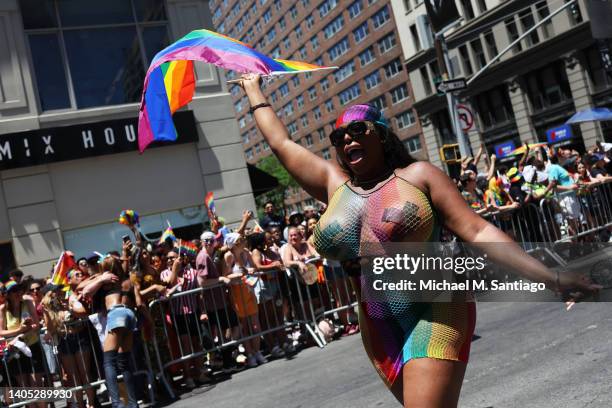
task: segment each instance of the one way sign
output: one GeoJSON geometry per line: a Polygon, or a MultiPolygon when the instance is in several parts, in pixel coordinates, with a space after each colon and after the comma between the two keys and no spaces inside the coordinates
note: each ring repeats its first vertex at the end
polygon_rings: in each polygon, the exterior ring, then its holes
{"type": "Polygon", "coordinates": [[[456,79],[448,80],[443,82],[439,84],[437,90],[441,93],[446,93],[455,91],[459,91],[467,88],[466,78],[458,78],[456,79]]]}

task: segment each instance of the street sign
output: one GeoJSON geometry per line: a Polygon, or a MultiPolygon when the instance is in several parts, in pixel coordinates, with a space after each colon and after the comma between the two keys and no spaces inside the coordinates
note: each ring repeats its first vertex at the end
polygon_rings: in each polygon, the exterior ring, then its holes
{"type": "Polygon", "coordinates": [[[467,88],[466,78],[458,78],[455,79],[444,81],[440,84],[437,87],[438,92],[443,93],[451,92],[455,91],[459,91],[467,88]]]}
{"type": "Polygon", "coordinates": [[[457,104],[457,112],[462,130],[465,132],[469,131],[473,127],[474,121],[474,117],[471,111],[467,106],[461,104],[457,104]]]}

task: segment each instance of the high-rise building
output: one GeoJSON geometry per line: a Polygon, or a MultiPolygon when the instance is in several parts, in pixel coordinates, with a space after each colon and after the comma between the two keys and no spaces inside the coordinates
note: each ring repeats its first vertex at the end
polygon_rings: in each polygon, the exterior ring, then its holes
{"type": "MultiPolygon", "coordinates": [[[[489,154],[495,153],[501,162],[516,160],[507,153],[524,143],[546,142],[556,146],[566,145],[581,149],[590,149],[597,140],[612,140],[612,122],[587,122],[569,126],[564,123],[577,111],[597,107],[612,106],[612,75],[605,70],[596,41],[592,37],[587,9],[583,0],[575,2],[529,33],[526,32],[568,2],[559,0],[528,1],[524,0],[503,1],[497,0],[455,0],[462,19],[458,25],[445,34],[452,68],[456,76],[470,79],[502,51],[510,46],[509,51],[489,67],[460,94],[466,115],[473,115],[473,126],[467,133],[474,153],[483,142],[489,154]],[[525,37],[511,46],[524,33],[525,37]]],[[[439,151],[441,145],[457,143],[449,118],[446,99],[437,95],[435,83],[440,74],[436,60],[436,52],[423,1],[415,0],[391,0],[397,20],[406,69],[409,73],[414,93],[414,105],[420,118],[430,161],[443,167],[439,151]]],[[[610,47],[611,40],[602,42],[610,47]]]]}
{"type": "Polygon", "coordinates": [[[0,5],[0,216],[0,276],[4,279],[9,268],[19,267],[27,275],[46,276],[64,248],[73,251],[77,257],[90,255],[92,251],[106,252],[121,249],[121,237],[130,231],[116,221],[121,210],[132,208],[140,214],[141,232],[153,237],[171,224],[178,237],[199,237],[207,218],[203,203],[206,192],[214,192],[218,211],[231,224],[239,223],[243,209],[255,206],[230,95],[217,70],[211,65],[198,64],[195,100],[173,117],[180,135],[177,142],[151,147],[140,156],[137,151],[138,114],[144,76],[151,59],[161,49],[192,30],[211,26],[211,15],[206,3],[189,0],[126,0],[105,2],[96,0],[65,1],[61,0],[1,0],[0,5]]]}
{"type": "MultiPolygon", "coordinates": [[[[219,32],[241,40],[276,58],[299,60],[327,66],[339,66],[335,71],[319,71],[276,78],[264,88],[268,99],[287,127],[293,140],[328,160],[335,160],[335,152],[328,139],[338,114],[351,103],[371,103],[379,107],[414,157],[426,158],[421,137],[420,126],[412,108],[412,96],[407,74],[402,65],[403,58],[390,2],[382,0],[356,0],[352,1],[318,0],[283,1],[279,0],[217,0],[210,3],[214,24],[219,32]]],[[[259,133],[249,112],[249,103],[241,89],[237,86],[229,90],[232,94],[247,161],[253,163],[270,154],[270,148],[259,133]]],[[[313,199],[299,189],[291,193],[286,201],[290,210],[299,210],[303,205],[314,204],[313,199]]]]}

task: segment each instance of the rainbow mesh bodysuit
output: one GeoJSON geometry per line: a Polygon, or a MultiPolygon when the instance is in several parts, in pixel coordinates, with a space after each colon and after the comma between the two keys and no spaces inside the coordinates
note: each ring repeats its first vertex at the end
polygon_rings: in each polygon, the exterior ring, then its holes
{"type": "MultiPolygon", "coordinates": [[[[363,343],[369,357],[388,387],[392,385],[401,373],[403,365],[412,359],[426,357],[467,362],[475,321],[475,304],[471,302],[443,303],[419,303],[411,302],[395,292],[389,294],[387,302],[359,302],[359,320],[363,343]]],[[[321,256],[342,261],[355,259],[368,253],[367,243],[386,242],[414,242],[435,241],[439,239],[439,222],[427,196],[420,189],[394,174],[390,179],[376,189],[365,194],[354,192],[346,182],[335,191],[327,209],[314,229],[314,245],[321,256]]],[[[354,279],[355,283],[361,286],[361,279],[354,279]]]]}

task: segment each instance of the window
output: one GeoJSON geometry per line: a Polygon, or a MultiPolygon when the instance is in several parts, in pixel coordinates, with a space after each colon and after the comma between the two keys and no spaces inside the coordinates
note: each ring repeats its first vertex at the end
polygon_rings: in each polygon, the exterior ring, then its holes
{"type": "Polygon", "coordinates": [[[263,19],[266,24],[270,22],[272,15],[271,10],[268,8],[263,14],[263,19]]]}
{"type": "Polygon", "coordinates": [[[371,104],[376,107],[379,111],[383,111],[387,106],[386,99],[384,95],[382,95],[370,101],[370,105],[371,104]]]}
{"type": "MultiPolygon", "coordinates": [[[[320,56],[315,59],[315,64],[318,65],[322,66],[323,64],[323,60],[322,56],[320,56]]],[[[306,78],[308,79],[311,77],[312,73],[313,72],[309,71],[305,73],[306,78]]]]}
{"type": "Polygon", "coordinates": [[[319,107],[315,107],[315,109],[313,111],[313,115],[315,120],[320,120],[322,115],[319,107]]]}
{"type": "Polygon", "coordinates": [[[277,11],[280,11],[282,9],[282,5],[281,0],[275,0],[274,2],[274,6],[277,11]]]}
{"type": "Polygon", "coordinates": [[[386,78],[388,79],[396,75],[402,70],[402,66],[400,61],[398,57],[391,62],[390,63],[385,65],[384,68],[386,78]]]}
{"type": "Polygon", "coordinates": [[[324,128],[319,128],[317,131],[319,137],[319,141],[321,141],[325,139],[326,138],[326,134],[324,128]]]}
{"type": "Polygon", "coordinates": [[[367,65],[373,61],[374,59],[374,53],[372,47],[369,47],[359,55],[360,62],[362,67],[367,65]]]}
{"type": "Polygon", "coordinates": [[[470,46],[474,55],[476,64],[479,69],[484,67],[485,66],[487,62],[480,38],[476,38],[478,39],[473,40],[470,42],[470,46]]]}
{"type": "Polygon", "coordinates": [[[305,18],[307,28],[311,29],[314,25],[314,17],[311,15],[310,15],[305,18]]]}
{"type": "Polygon", "coordinates": [[[411,126],[415,123],[415,119],[413,114],[411,110],[408,110],[396,116],[397,126],[399,129],[403,129],[407,127],[411,126]]]}
{"type": "Polygon", "coordinates": [[[303,32],[301,26],[296,26],[294,30],[296,35],[296,37],[299,41],[303,35],[303,32]]]}
{"type": "Polygon", "coordinates": [[[293,108],[293,104],[294,103],[290,102],[283,107],[283,111],[286,117],[287,116],[292,115],[294,111],[293,108]]]}
{"type": "Polygon", "coordinates": [[[524,76],[526,82],[528,94],[535,112],[549,108],[571,100],[572,96],[565,68],[560,64],[553,63],[540,69],[530,72],[524,76]]]}
{"type": "Polygon", "coordinates": [[[360,0],[356,0],[348,7],[350,20],[354,18],[360,14],[362,10],[362,1],[360,0]]]}
{"type": "Polygon", "coordinates": [[[243,144],[247,144],[249,142],[250,136],[249,132],[246,133],[242,135],[243,144]]]}
{"type": "Polygon", "coordinates": [[[303,114],[305,115],[300,116],[302,117],[300,118],[302,127],[304,127],[308,126],[308,120],[307,115],[303,114]]]}
{"type": "Polygon", "coordinates": [[[359,97],[361,92],[359,87],[359,83],[355,83],[339,93],[339,97],[341,105],[345,105],[351,101],[359,97]]]}
{"type": "Polygon", "coordinates": [[[307,51],[305,46],[302,46],[299,51],[300,55],[301,58],[305,60],[307,57],[307,51]]]}
{"type": "Polygon", "coordinates": [[[311,101],[315,99],[316,99],[317,94],[316,90],[317,89],[313,86],[308,89],[308,91],[309,97],[311,101]]]}
{"type": "Polygon", "coordinates": [[[334,110],[333,101],[332,99],[327,99],[329,100],[325,101],[325,106],[328,113],[330,113],[334,110]]]}
{"type": "Polygon", "coordinates": [[[411,35],[412,42],[414,47],[417,52],[421,50],[421,44],[416,25],[412,24],[409,28],[411,35]]]}
{"type": "Polygon", "coordinates": [[[285,17],[281,17],[278,22],[281,30],[284,30],[286,27],[286,22],[284,18],[285,17]]]}
{"type": "Polygon", "coordinates": [[[75,2],[50,7],[36,13],[29,9],[22,17],[30,48],[40,104],[43,111],[71,108],[76,109],[139,102],[146,69],[156,52],[169,44],[167,17],[163,2],[137,2],[133,0],[124,0],[107,7],[95,3],[100,12],[92,13],[87,5],[75,2]],[[70,87],[74,90],[73,95],[69,91],[70,87]]]}
{"type": "Polygon", "coordinates": [[[310,43],[313,50],[314,51],[318,49],[319,45],[318,37],[316,34],[315,36],[311,38],[310,43]]]}
{"type": "MultiPolygon", "coordinates": [[[[520,12],[518,16],[522,27],[524,32],[529,31],[528,30],[535,25],[535,21],[532,12],[530,8],[529,8],[520,12]]],[[[539,37],[536,29],[530,34],[526,38],[527,43],[529,47],[539,43],[539,37]]]]}
{"type": "Polygon", "coordinates": [[[484,34],[484,38],[488,53],[489,53],[489,58],[491,59],[498,55],[498,50],[496,45],[495,38],[492,31],[490,30],[484,34]]]}
{"type": "Polygon", "coordinates": [[[298,130],[297,125],[295,122],[291,122],[287,127],[288,130],[290,135],[292,136],[297,133],[298,130]]]}
{"type": "Polygon", "coordinates": [[[514,119],[513,110],[506,86],[501,85],[480,94],[474,97],[475,104],[484,129],[488,129],[500,125],[504,124],[514,119]]]}
{"type": "Polygon", "coordinates": [[[358,43],[362,41],[368,34],[369,33],[367,20],[366,22],[362,23],[357,29],[353,30],[353,34],[355,42],[358,43]]]}
{"type": "MultiPolygon", "coordinates": [[[[583,20],[579,5],[575,3],[570,6],[569,7],[569,11],[570,17],[574,25],[581,23],[583,20]]],[[[569,0],[565,0],[565,4],[569,2],[569,0]]]]}
{"type": "Polygon", "coordinates": [[[330,22],[327,26],[324,27],[324,35],[325,39],[328,39],[341,30],[344,24],[344,20],[342,14],[330,22]]]}
{"type": "Polygon", "coordinates": [[[237,113],[240,113],[242,110],[242,101],[240,100],[235,103],[234,104],[235,109],[237,113]]]}
{"type": "Polygon", "coordinates": [[[298,87],[300,83],[300,77],[297,75],[293,75],[292,77],[291,75],[291,80],[294,87],[298,87]]]}
{"type": "MultiPolygon", "coordinates": [[[[280,47],[278,46],[276,46],[271,52],[272,57],[275,58],[280,58],[280,47]]],[[[235,88],[237,87],[232,87],[235,88]]]]}
{"type": "MultiPolygon", "coordinates": [[[[510,42],[513,42],[520,37],[514,20],[514,17],[510,17],[512,18],[509,18],[504,21],[510,42]]],[[[522,51],[522,47],[520,42],[518,42],[513,49],[514,54],[515,53],[520,52],[522,51]]]]}
{"type": "Polygon", "coordinates": [[[469,75],[473,74],[473,68],[471,62],[469,53],[466,45],[461,45],[458,49],[460,56],[464,75],[469,75]]]}
{"type": "Polygon", "coordinates": [[[289,92],[289,88],[287,83],[283,83],[278,89],[282,97],[283,97],[287,96],[289,92]]]}
{"type": "Polygon", "coordinates": [[[388,5],[385,5],[384,7],[375,14],[372,17],[374,28],[377,29],[383,25],[388,21],[390,20],[390,15],[388,7],[388,5]]]}
{"type": "Polygon", "coordinates": [[[266,151],[270,150],[270,146],[269,145],[267,141],[266,143],[265,139],[262,143],[263,145],[263,150],[266,151]]]}
{"type": "Polygon", "coordinates": [[[349,48],[349,44],[348,37],[344,37],[344,38],[334,45],[328,50],[328,55],[330,59],[330,61],[334,61],[335,60],[339,57],[347,52],[349,48]]]}
{"type": "Polygon", "coordinates": [[[277,102],[278,98],[276,91],[272,91],[274,92],[271,92],[270,96],[271,100],[273,103],[277,102]]]}
{"type": "Polygon", "coordinates": [[[255,154],[259,154],[261,151],[261,145],[258,143],[254,145],[255,150],[255,154]]]}
{"type": "Polygon", "coordinates": [[[433,91],[432,90],[431,82],[430,81],[430,77],[426,67],[421,67],[419,69],[421,76],[424,89],[426,95],[431,95],[433,91]]]}
{"type": "Polygon", "coordinates": [[[254,149],[250,148],[245,151],[245,152],[247,160],[252,160],[254,156],[253,154],[253,150],[254,149]]]}
{"type": "Polygon", "coordinates": [[[410,12],[412,9],[411,0],[404,0],[403,2],[406,14],[410,12]]]}
{"type": "Polygon", "coordinates": [[[325,17],[331,10],[335,8],[337,4],[337,0],[324,0],[318,7],[319,14],[321,18],[325,17]]]}
{"type": "Polygon", "coordinates": [[[484,0],[477,0],[478,7],[481,14],[487,11],[486,1],[484,0]]]}
{"type": "Polygon", "coordinates": [[[222,14],[221,8],[219,7],[217,7],[213,14],[213,19],[216,20],[220,18],[222,14]]]}
{"type": "Polygon", "coordinates": [[[267,36],[267,40],[268,42],[272,42],[274,39],[276,35],[275,28],[273,27],[268,31],[267,36]]]}
{"type": "Polygon", "coordinates": [[[336,84],[341,82],[350,76],[355,72],[355,62],[352,60],[342,66],[337,70],[333,73],[336,84]]]}
{"type": "Polygon", "coordinates": [[[288,36],[284,38],[283,43],[284,47],[286,51],[290,51],[289,50],[291,46],[291,44],[290,37],[288,36]]]}
{"type": "Polygon", "coordinates": [[[290,15],[293,20],[295,20],[298,14],[298,12],[296,6],[292,6],[289,11],[290,15]]]}
{"type": "Polygon", "coordinates": [[[239,126],[240,128],[244,128],[246,125],[246,121],[244,117],[243,117],[239,119],[239,126]]]}
{"type": "MultiPolygon", "coordinates": [[[[547,1],[541,1],[537,3],[536,2],[535,6],[539,21],[540,21],[547,17],[550,13],[548,6],[547,1]]],[[[552,31],[552,22],[550,19],[549,21],[540,26],[544,38],[548,38],[554,35],[552,31]]]]}
{"type": "Polygon", "coordinates": [[[297,106],[298,108],[302,108],[304,105],[304,99],[303,95],[298,95],[296,99],[297,106]]]}
{"type": "Polygon", "coordinates": [[[392,32],[381,39],[378,43],[379,49],[379,53],[382,54],[386,53],[388,51],[396,46],[396,41],[395,34],[392,32]]]}
{"type": "Polygon", "coordinates": [[[331,156],[329,148],[326,148],[321,151],[322,155],[322,157],[326,160],[330,160],[331,158],[331,156]]]}
{"type": "Polygon", "coordinates": [[[305,140],[306,145],[307,147],[311,147],[313,144],[313,139],[311,135],[306,135],[305,140]]]}
{"type": "Polygon", "coordinates": [[[422,149],[420,138],[419,136],[415,136],[407,139],[404,141],[404,145],[405,145],[409,153],[415,153],[422,149]]]}
{"type": "Polygon", "coordinates": [[[406,85],[402,84],[391,91],[392,99],[392,103],[395,104],[408,98],[409,96],[408,90],[406,85]]]}
{"type": "Polygon", "coordinates": [[[329,86],[329,81],[327,77],[323,79],[322,79],[320,83],[322,91],[325,92],[328,90],[329,86]]]}
{"type": "Polygon", "coordinates": [[[475,17],[474,10],[471,3],[471,0],[460,0],[464,12],[463,15],[466,20],[470,20],[474,18],[475,17]]]}
{"type": "Polygon", "coordinates": [[[366,90],[368,90],[377,86],[380,84],[381,80],[380,74],[378,70],[376,70],[376,71],[368,75],[364,78],[366,86],[366,90]]]}
{"type": "Polygon", "coordinates": [[[301,0],[302,6],[305,8],[309,6],[310,4],[310,0],[301,0]]]}

